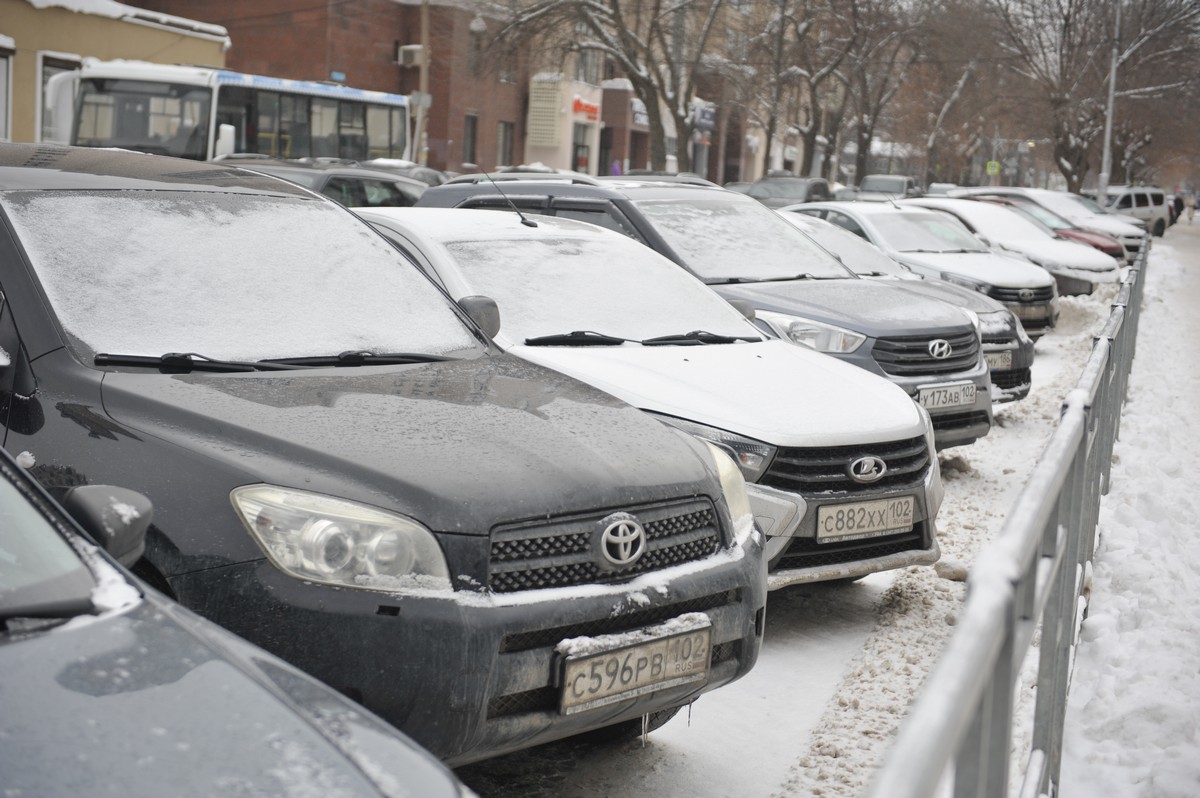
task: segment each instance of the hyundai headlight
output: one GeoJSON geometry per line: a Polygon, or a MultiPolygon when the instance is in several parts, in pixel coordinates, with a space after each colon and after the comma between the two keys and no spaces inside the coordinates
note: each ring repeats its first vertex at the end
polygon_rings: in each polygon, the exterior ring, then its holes
{"type": "Polygon", "coordinates": [[[438,542],[426,527],[406,517],[358,503],[319,494],[268,485],[253,485],[232,490],[231,500],[242,521],[274,565],[293,577],[317,582],[393,592],[407,588],[450,589],[449,570],[438,542]]]}
{"type": "Polygon", "coordinates": [[[983,282],[979,281],[957,274],[944,272],[939,276],[945,281],[987,294],[992,290],[991,286],[983,282]]]}
{"type": "Polygon", "coordinates": [[[723,494],[731,515],[736,542],[743,546],[754,528],[753,516],[745,480],[741,471],[727,452],[709,441],[705,442],[716,466],[723,494]]]}
{"type": "Polygon", "coordinates": [[[821,352],[833,354],[848,354],[854,352],[867,340],[867,336],[846,329],[800,317],[771,311],[757,310],[756,318],[767,323],[774,332],[785,340],[804,345],[821,352]]]}
{"type": "Polygon", "coordinates": [[[775,454],[775,447],[765,443],[710,426],[671,416],[652,414],[661,421],[719,447],[737,464],[746,480],[756,482],[766,470],[775,454]]]}

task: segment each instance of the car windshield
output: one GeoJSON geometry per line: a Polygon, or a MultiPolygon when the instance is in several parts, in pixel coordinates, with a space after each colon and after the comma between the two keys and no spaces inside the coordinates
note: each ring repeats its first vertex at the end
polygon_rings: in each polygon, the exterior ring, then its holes
{"type": "Polygon", "coordinates": [[[745,318],[700,281],[647,247],[623,236],[583,237],[566,233],[549,237],[493,240],[458,240],[445,244],[471,291],[495,298],[501,311],[502,333],[515,343],[542,336],[585,330],[636,340],[703,330],[719,335],[753,336],[757,333],[745,318]]]}
{"type": "Polygon", "coordinates": [[[90,363],[96,352],[156,356],[170,352],[199,352],[209,358],[250,360],[336,353],[344,351],[466,354],[482,347],[434,285],[369,227],[331,203],[289,197],[207,192],[122,191],[21,191],[4,193],[0,202],[13,223],[55,313],[80,360],[90,363]]]}
{"type": "MultiPolygon", "coordinates": [[[[1080,195],[1074,195],[1071,197],[1081,205],[1094,213],[1106,214],[1111,212],[1094,200],[1088,197],[1080,195]]],[[[1110,204],[1115,202],[1117,198],[1115,196],[1110,200],[1110,204]]]]}
{"type": "Polygon", "coordinates": [[[1038,194],[1037,199],[1039,203],[1064,216],[1091,215],[1095,213],[1108,213],[1092,202],[1094,209],[1081,201],[1081,197],[1063,192],[1049,191],[1038,194]]]}
{"type": "Polygon", "coordinates": [[[1032,203],[1017,203],[1006,207],[1015,212],[1022,214],[1052,230],[1062,230],[1073,229],[1071,223],[1059,215],[1039,205],[1032,203]]]}
{"type": "Polygon", "coordinates": [[[963,200],[972,204],[961,214],[983,235],[995,240],[1014,239],[1020,240],[1033,239],[1049,239],[1054,238],[1045,228],[1006,208],[974,201],[963,200]]]}
{"type": "Polygon", "coordinates": [[[876,214],[872,215],[871,221],[889,247],[902,252],[985,252],[989,250],[959,222],[946,214],[931,212],[906,212],[876,214]]]}
{"type": "Polygon", "coordinates": [[[739,280],[774,280],[787,279],[803,274],[816,278],[846,278],[854,275],[774,211],[744,196],[727,196],[681,200],[641,200],[634,203],[668,244],[698,276],[708,282],[739,280]]]}
{"type": "Polygon", "coordinates": [[[0,618],[62,616],[81,611],[90,606],[90,598],[97,585],[94,577],[75,551],[19,490],[8,479],[0,479],[0,618]]]}
{"type": "Polygon", "coordinates": [[[912,273],[874,245],[848,231],[831,224],[813,225],[804,231],[815,241],[840,258],[843,264],[861,276],[890,275],[900,276],[912,273]]]}

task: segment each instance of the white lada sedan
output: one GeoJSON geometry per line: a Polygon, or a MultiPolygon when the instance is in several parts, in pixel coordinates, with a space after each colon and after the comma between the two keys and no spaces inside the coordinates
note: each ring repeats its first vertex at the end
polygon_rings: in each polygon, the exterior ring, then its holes
{"type": "Polygon", "coordinates": [[[768,337],[732,305],[663,256],[628,237],[588,224],[547,216],[521,217],[509,211],[418,208],[354,209],[456,298],[476,305],[494,298],[499,312],[489,333],[504,350],[590,383],[656,416],[660,421],[718,445],[733,456],[748,481],[755,518],[767,538],[770,586],[860,577],[877,571],[935,562],[940,554],[934,521],[944,495],[929,416],[901,388],[883,378],[829,356],[768,337]]]}

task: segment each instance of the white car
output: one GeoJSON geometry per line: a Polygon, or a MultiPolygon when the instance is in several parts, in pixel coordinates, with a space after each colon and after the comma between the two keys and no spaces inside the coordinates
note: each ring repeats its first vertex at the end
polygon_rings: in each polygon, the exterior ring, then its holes
{"type": "Polygon", "coordinates": [[[1097,284],[1117,282],[1120,278],[1120,268],[1113,258],[1089,246],[1059,239],[1043,227],[1005,207],[966,198],[922,197],[900,202],[950,213],[980,239],[996,250],[1014,252],[1049,271],[1056,279],[1060,294],[1090,294],[1097,284]]]}
{"type": "Polygon", "coordinates": [[[1029,336],[1035,339],[1054,327],[1058,316],[1058,294],[1054,278],[1043,268],[1018,255],[994,252],[960,223],[944,213],[908,205],[871,202],[829,202],[798,205],[783,209],[812,215],[838,225],[867,240],[918,274],[943,280],[977,290],[1001,302],[1019,318],[1029,336]]]}
{"type": "Polygon", "coordinates": [[[929,414],[893,382],[819,352],[765,336],[743,313],[662,255],[624,235],[568,219],[542,216],[528,219],[507,211],[418,208],[354,209],[457,299],[487,297],[496,300],[500,318],[492,340],[509,353],[586,381],[686,432],[715,443],[733,456],[747,480],[754,514],[767,538],[770,589],[798,583],[855,578],[883,570],[935,562],[939,555],[935,522],[943,491],[929,414]]]}
{"type": "Polygon", "coordinates": [[[1144,223],[1136,219],[1110,213],[1099,207],[1095,202],[1071,193],[1044,189],[1017,187],[973,187],[950,190],[949,195],[955,197],[988,196],[1023,198],[1042,206],[1067,219],[1081,228],[1108,235],[1118,239],[1125,249],[1127,262],[1132,263],[1137,257],[1147,237],[1144,223]]]}

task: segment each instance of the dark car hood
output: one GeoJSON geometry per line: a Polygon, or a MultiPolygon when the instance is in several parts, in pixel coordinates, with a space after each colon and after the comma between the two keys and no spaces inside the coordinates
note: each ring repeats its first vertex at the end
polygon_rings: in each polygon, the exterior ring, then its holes
{"type": "Polygon", "coordinates": [[[415,365],[230,374],[108,373],[104,379],[104,407],[121,424],[221,461],[245,477],[242,483],[265,482],[348,498],[403,512],[437,531],[483,535],[493,523],[561,512],[614,507],[712,491],[712,467],[699,444],[604,393],[568,377],[507,355],[470,360],[415,365]]]}
{"type": "Polygon", "coordinates": [[[832,279],[721,285],[713,286],[725,299],[743,299],[751,302],[756,308],[798,315],[861,332],[873,337],[931,333],[946,334],[953,330],[970,330],[972,325],[968,317],[959,309],[937,299],[926,298],[905,292],[899,286],[865,279],[832,279]]]}
{"type": "Polygon", "coordinates": [[[193,631],[200,620],[158,597],[108,616],[76,618],[62,628],[0,637],[0,667],[6,687],[0,687],[0,768],[5,788],[30,796],[124,796],[140,798],[229,795],[292,796],[318,787],[321,795],[378,796],[385,794],[364,773],[396,782],[403,773],[405,794],[455,796],[454,778],[430,756],[367,713],[270,656],[216,629],[212,640],[193,631]]]}
{"type": "Polygon", "coordinates": [[[1007,309],[1002,303],[978,291],[938,279],[895,281],[896,285],[909,292],[942,300],[977,313],[988,313],[1007,309]]]}

